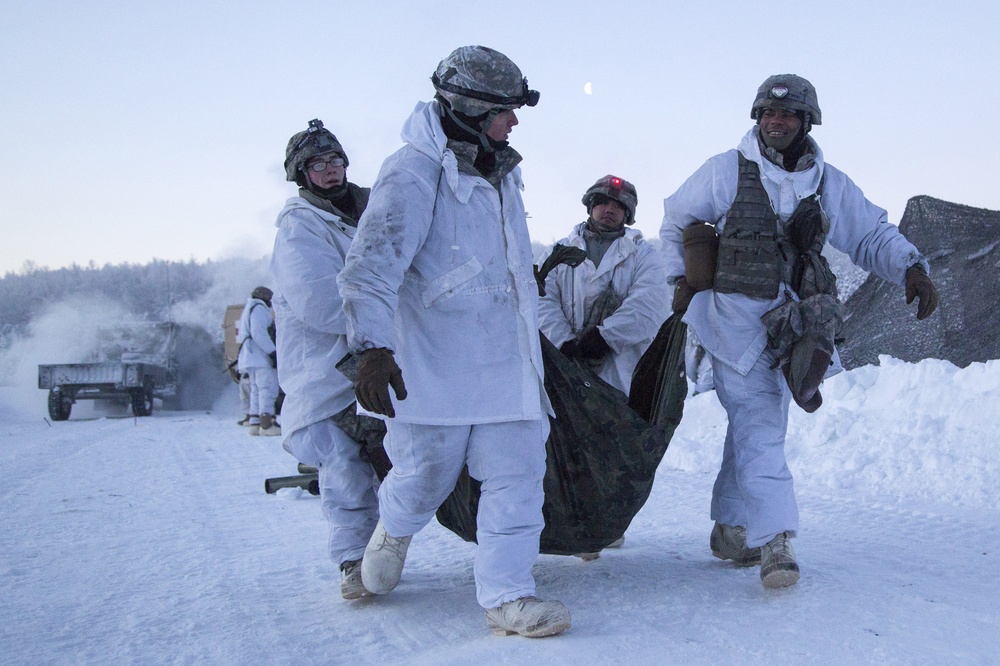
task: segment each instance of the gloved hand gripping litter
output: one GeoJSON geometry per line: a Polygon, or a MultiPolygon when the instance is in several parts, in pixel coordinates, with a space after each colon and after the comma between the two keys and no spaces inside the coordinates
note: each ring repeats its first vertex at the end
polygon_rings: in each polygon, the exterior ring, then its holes
{"type": "Polygon", "coordinates": [[[564,263],[574,268],[582,263],[587,257],[585,250],[571,246],[565,246],[557,243],[553,247],[551,252],[540,267],[534,267],[534,272],[539,291],[539,296],[545,296],[544,284],[548,274],[558,265],[564,263]]]}
{"type": "Polygon", "coordinates": [[[404,400],[407,394],[401,370],[394,360],[393,352],[385,348],[376,348],[364,351],[360,356],[357,369],[357,376],[354,382],[354,390],[359,403],[366,410],[392,418],[396,415],[387,389],[391,385],[398,400],[404,400]]]}
{"type": "Polygon", "coordinates": [[[939,301],[937,292],[931,280],[920,264],[916,264],[907,269],[905,276],[906,304],[911,304],[915,297],[919,299],[917,314],[917,319],[922,320],[930,316],[935,310],[939,301]]]}
{"type": "Polygon", "coordinates": [[[685,276],[681,276],[677,281],[675,285],[672,303],[672,311],[682,315],[686,312],[691,301],[696,292],[689,284],[685,276]]]}
{"type": "Polygon", "coordinates": [[[592,359],[597,360],[602,359],[611,352],[611,348],[605,340],[597,326],[585,332],[579,339],[577,348],[580,357],[587,359],[592,359]]]}

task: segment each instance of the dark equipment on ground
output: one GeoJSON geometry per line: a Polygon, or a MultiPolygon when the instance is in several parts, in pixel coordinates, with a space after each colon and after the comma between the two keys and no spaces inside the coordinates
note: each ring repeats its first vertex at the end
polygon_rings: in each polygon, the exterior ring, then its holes
{"type": "Polygon", "coordinates": [[[320,495],[318,477],[317,473],[290,476],[265,479],[264,485],[266,494],[275,494],[280,488],[301,488],[306,490],[312,495],[316,496],[320,495]]]}

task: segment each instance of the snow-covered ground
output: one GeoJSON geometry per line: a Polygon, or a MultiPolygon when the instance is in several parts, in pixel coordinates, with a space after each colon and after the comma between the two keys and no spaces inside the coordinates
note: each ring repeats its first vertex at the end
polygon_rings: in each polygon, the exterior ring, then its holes
{"type": "Polygon", "coordinates": [[[433,522],[414,538],[400,586],[388,596],[348,603],[340,598],[338,571],[325,555],[326,529],[317,498],[296,489],[265,495],[264,478],[295,474],[295,462],[274,438],[252,438],[239,426],[235,394],[224,396],[212,413],[156,411],[150,418],[100,416],[79,404],[69,422],[47,423],[44,391],[0,388],[0,468],[3,472],[0,548],[0,664],[283,664],[648,663],[709,664],[988,664],[1000,662],[1000,511],[1000,360],[961,369],[934,359],[909,365],[884,357],[881,365],[860,368],[827,381],[822,410],[811,416],[793,408],[787,451],[797,486],[802,526],[795,545],[804,576],[797,586],[774,592],[761,587],[756,569],[738,570],[712,557],[708,548],[710,496],[726,422],[713,392],[689,399],[684,417],[659,470],[653,493],[627,532],[625,545],[592,562],[543,554],[534,567],[540,596],[563,600],[572,610],[573,627],[562,636],[541,640],[491,636],[474,597],[473,547],[433,522]]]}

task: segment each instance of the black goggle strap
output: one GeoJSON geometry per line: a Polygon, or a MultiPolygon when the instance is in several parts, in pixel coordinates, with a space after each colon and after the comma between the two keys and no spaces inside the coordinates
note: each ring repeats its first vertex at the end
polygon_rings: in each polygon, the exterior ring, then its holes
{"type": "Polygon", "coordinates": [[[489,139],[486,132],[493,121],[500,111],[498,108],[492,109],[486,116],[480,129],[473,128],[460,119],[451,107],[451,105],[445,101],[442,105],[450,119],[458,125],[462,129],[477,137],[482,147],[489,152],[492,148],[489,143],[489,139]]]}
{"type": "Polygon", "coordinates": [[[522,79],[523,90],[522,94],[516,97],[499,96],[484,92],[461,87],[444,81],[435,72],[432,76],[432,83],[439,89],[455,94],[502,106],[535,106],[538,102],[540,95],[539,91],[529,90],[526,77],[522,79]]]}

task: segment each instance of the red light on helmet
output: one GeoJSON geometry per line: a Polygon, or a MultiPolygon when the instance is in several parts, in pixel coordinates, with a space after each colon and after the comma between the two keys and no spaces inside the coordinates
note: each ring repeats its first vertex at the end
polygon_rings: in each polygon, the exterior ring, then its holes
{"type": "Polygon", "coordinates": [[[622,179],[615,177],[610,178],[610,186],[615,189],[620,189],[622,186],[622,179]]]}

